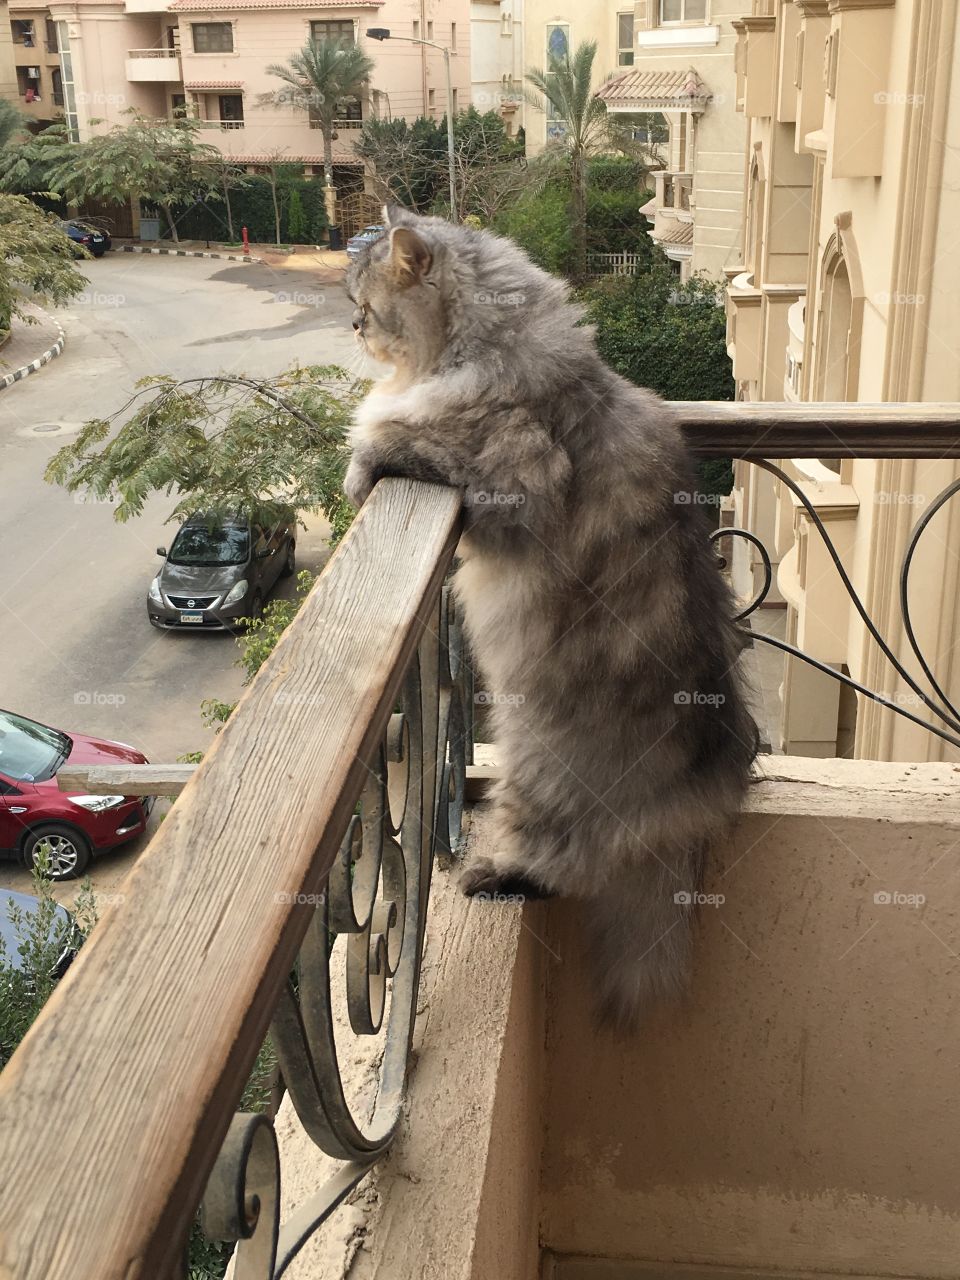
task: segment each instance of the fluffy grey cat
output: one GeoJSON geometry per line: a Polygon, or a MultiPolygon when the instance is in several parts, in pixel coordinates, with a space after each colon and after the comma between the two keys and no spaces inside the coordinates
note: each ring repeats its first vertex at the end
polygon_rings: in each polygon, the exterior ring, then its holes
{"type": "Polygon", "coordinates": [[[358,339],[371,355],[395,368],[393,379],[376,386],[357,413],[345,492],[359,506],[382,476],[403,475],[454,486],[463,492],[464,530],[455,584],[479,672],[477,684],[492,707],[501,778],[495,788],[496,854],[466,866],[464,892],[573,896],[585,903],[603,1013],[626,1027],[635,1023],[651,999],[683,990],[689,963],[691,924],[706,846],[726,828],[741,802],[758,738],[744,703],[730,597],[691,494],[695,483],[680,432],[662,401],[606,368],[564,284],[543,272],[507,239],[390,209],[388,231],[351,266],[347,281],[358,339]]]}

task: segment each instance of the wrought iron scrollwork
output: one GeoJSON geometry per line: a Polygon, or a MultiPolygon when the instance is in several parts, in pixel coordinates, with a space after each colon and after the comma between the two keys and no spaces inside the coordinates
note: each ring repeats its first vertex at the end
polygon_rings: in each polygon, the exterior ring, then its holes
{"type": "Polygon", "coordinates": [[[390,1146],[400,1119],[416,1010],[429,889],[434,856],[454,856],[460,848],[466,764],[472,760],[472,688],[463,632],[447,587],[440,595],[434,625],[428,625],[404,679],[398,705],[373,760],[368,763],[366,781],[302,944],[295,978],[288,983],[275,1010],[270,1032],[285,1086],[306,1132],[324,1153],[344,1162],[332,1179],[281,1225],[279,1221],[279,1163],[275,1196],[259,1189],[266,1175],[265,1149],[277,1150],[271,1124],[263,1117],[236,1117],[207,1188],[202,1216],[206,1232],[218,1240],[237,1240],[237,1280],[279,1278],[302,1246],[390,1146]],[[337,1007],[345,1005],[349,1028],[355,1036],[384,1036],[373,1115],[366,1121],[354,1113],[345,1093],[337,1049],[337,1007]],[[245,1189],[257,1155],[255,1192],[245,1189]],[[333,962],[337,945],[344,950],[341,963],[333,962]]]}
{"type": "MultiPolygon", "coordinates": [[[[960,490],[960,480],[953,481],[937,497],[914,528],[900,569],[899,600],[904,629],[912,650],[935,695],[931,696],[903,664],[868,614],[817,511],[799,485],[778,466],[766,460],[751,459],[753,464],[766,470],[787,487],[803,507],[821,538],[846,592],[871,636],[893,668],[916,696],[947,728],[933,724],[871,689],[852,677],[807,654],[791,643],[763,633],[749,631],[750,639],[771,645],[807,664],[956,747],[960,747],[960,713],[938,683],[916,637],[909,606],[909,575],[921,537],[938,511],[960,490]]],[[[747,606],[736,615],[736,621],[742,621],[760,607],[772,587],[772,570],[769,555],[758,538],[750,531],[735,527],[715,530],[710,541],[717,543],[726,538],[740,537],[759,549],[764,569],[764,584],[747,606]]]]}

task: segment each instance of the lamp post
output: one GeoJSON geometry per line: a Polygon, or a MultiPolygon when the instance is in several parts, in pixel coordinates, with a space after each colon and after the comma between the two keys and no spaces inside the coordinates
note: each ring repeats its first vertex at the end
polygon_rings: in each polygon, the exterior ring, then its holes
{"type": "Polygon", "coordinates": [[[390,29],[382,28],[367,28],[366,37],[380,41],[389,39],[398,40],[438,49],[443,53],[446,78],[447,102],[447,138],[449,187],[452,222],[458,222],[456,194],[453,116],[453,98],[450,63],[450,49],[433,41],[410,37],[393,35],[390,29]]]}

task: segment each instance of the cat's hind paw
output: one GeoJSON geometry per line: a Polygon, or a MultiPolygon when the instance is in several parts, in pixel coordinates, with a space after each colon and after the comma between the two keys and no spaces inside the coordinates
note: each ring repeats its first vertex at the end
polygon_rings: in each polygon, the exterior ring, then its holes
{"type": "Polygon", "coordinates": [[[465,896],[488,901],[499,901],[506,900],[519,901],[543,899],[554,895],[551,891],[518,873],[506,873],[497,870],[491,859],[479,857],[467,867],[460,878],[460,886],[465,896]]]}

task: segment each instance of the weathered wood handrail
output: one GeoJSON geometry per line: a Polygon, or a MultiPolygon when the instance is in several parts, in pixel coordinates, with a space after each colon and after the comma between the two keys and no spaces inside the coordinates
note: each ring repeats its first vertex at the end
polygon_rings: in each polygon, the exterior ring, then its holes
{"type": "Polygon", "coordinates": [[[314,911],[300,895],[316,895],[325,881],[379,748],[405,672],[436,601],[456,543],[460,504],[453,490],[396,479],[381,483],[146,850],[0,1078],[0,1161],[5,1183],[0,1209],[0,1276],[8,1280],[153,1280],[175,1274],[189,1224],[314,911]]]}
{"type": "Polygon", "coordinates": [[[877,459],[882,458],[960,458],[960,403],[885,403],[869,404],[693,401],[671,403],[693,453],[700,458],[796,458],[800,457],[877,459]]]}

